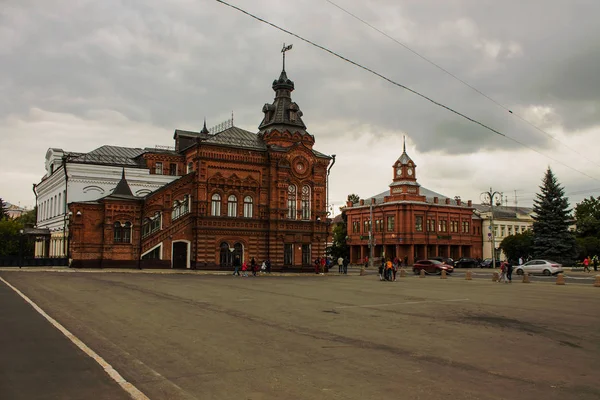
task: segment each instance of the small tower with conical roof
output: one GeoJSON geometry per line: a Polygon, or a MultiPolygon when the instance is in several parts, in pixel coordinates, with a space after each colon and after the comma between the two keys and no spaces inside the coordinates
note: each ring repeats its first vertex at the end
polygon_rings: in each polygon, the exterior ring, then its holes
{"type": "Polygon", "coordinates": [[[401,155],[393,165],[393,181],[390,185],[390,200],[407,200],[424,201],[425,197],[420,195],[420,185],[417,181],[416,174],[416,165],[412,159],[408,155],[406,151],[406,142],[404,136],[403,151],[401,155]]]}

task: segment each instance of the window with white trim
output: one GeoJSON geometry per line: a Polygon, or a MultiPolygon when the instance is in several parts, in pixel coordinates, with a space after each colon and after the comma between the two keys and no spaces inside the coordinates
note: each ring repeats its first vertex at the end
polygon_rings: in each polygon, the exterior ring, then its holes
{"type": "Polygon", "coordinates": [[[220,216],[221,214],[221,196],[216,193],[212,195],[211,202],[211,216],[220,216]]]}
{"type": "Polygon", "coordinates": [[[250,196],[245,196],[244,199],[244,217],[248,218],[252,218],[253,216],[253,198],[250,196]]]}
{"type": "Polygon", "coordinates": [[[237,197],[234,195],[230,195],[228,198],[228,209],[227,216],[230,217],[236,217],[237,215],[237,197]]]}

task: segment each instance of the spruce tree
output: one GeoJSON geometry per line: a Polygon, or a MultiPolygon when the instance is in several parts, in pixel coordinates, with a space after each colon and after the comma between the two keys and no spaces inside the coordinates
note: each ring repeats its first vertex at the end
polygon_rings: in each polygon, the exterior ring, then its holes
{"type": "Polygon", "coordinates": [[[568,200],[564,194],[564,190],[557,181],[550,168],[548,168],[545,175],[542,186],[540,186],[541,192],[537,194],[534,203],[534,217],[533,230],[534,254],[536,258],[552,260],[564,264],[572,264],[576,253],[576,244],[574,234],[568,230],[572,220],[568,200]]]}
{"type": "Polygon", "coordinates": [[[7,219],[8,219],[8,212],[6,203],[4,202],[2,198],[0,198],[0,220],[7,219]]]}

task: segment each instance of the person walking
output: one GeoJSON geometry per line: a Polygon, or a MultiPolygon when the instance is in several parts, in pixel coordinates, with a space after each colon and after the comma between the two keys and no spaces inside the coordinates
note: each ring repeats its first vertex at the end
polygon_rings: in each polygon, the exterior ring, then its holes
{"type": "Polygon", "coordinates": [[[585,258],[584,257],[583,264],[584,268],[584,272],[586,272],[587,271],[588,273],[592,271],[590,270],[589,265],[589,256],[585,258]]]}
{"type": "Polygon", "coordinates": [[[378,273],[379,273],[379,277],[380,281],[383,281],[384,265],[384,261],[382,258],[382,261],[379,266],[378,273]]]}
{"type": "Polygon", "coordinates": [[[234,270],[234,271],[232,275],[235,276],[235,275],[240,276],[240,271],[239,273],[240,265],[240,257],[238,256],[236,256],[233,262],[234,270]]]}
{"type": "Polygon", "coordinates": [[[502,262],[500,266],[500,275],[497,282],[499,283],[503,283],[501,282],[504,281],[504,283],[508,283],[506,275],[506,269],[505,262],[502,262]]]}
{"type": "Polygon", "coordinates": [[[266,263],[266,272],[270,274],[271,272],[271,262],[269,258],[267,258],[266,263]]]}
{"type": "Polygon", "coordinates": [[[385,264],[385,280],[390,281],[392,281],[392,277],[393,265],[392,261],[389,259],[388,258],[385,264]]]}
{"type": "Polygon", "coordinates": [[[523,258],[521,257],[519,257],[518,262],[519,265],[522,265],[523,263],[523,258]]]}
{"type": "Polygon", "coordinates": [[[408,265],[408,257],[409,256],[405,255],[404,260],[404,266],[407,267],[408,265]]]}
{"type": "Polygon", "coordinates": [[[342,256],[341,256],[337,259],[338,267],[338,273],[341,274],[343,273],[343,266],[344,260],[342,256]]]}
{"type": "Polygon", "coordinates": [[[399,266],[399,262],[398,258],[395,258],[392,264],[393,280],[394,281],[396,281],[396,276],[399,266]]]}
{"type": "Polygon", "coordinates": [[[324,257],[322,257],[320,261],[321,269],[321,271],[324,275],[326,266],[327,262],[327,259],[324,257]]]}
{"type": "Polygon", "coordinates": [[[319,270],[321,262],[319,257],[318,256],[315,260],[314,265],[316,275],[317,274],[319,274],[319,270]]]}
{"type": "Polygon", "coordinates": [[[349,261],[348,257],[346,255],[343,260],[343,274],[347,274],[348,267],[349,261]]]}
{"type": "Polygon", "coordinates": [[[599,262],[598,257],[596,254],[592,259],[594,271],[597,272],[598,270],[598,266],[599,262]]]}
{"type": "Polygon", "coordinates": [[[508,279],[508,283],[512,283],[512,278],[513,266],[508,259],[507,261],[506,259],[505,266],[506,278],[508,279]]]}
{"type": "Polygon", "coordinates": [[[247,274],[248,267],[247,263],[244,261],[242,264],[242,276],[244,277],[248,277],[248,272],[247,274]]]}
{"type": "Polygon", "coordinates": [[[257,276],[257,270],[258,270],[256,262],[254,257],[251,258],[250,266],[253,276],[257,276]]]}

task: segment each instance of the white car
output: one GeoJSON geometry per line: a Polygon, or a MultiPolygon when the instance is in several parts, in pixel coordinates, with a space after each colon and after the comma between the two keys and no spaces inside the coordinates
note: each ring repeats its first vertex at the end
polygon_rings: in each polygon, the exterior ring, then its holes
{"type": "Polygon", "coordinates": [[[531,260],[521,265],[516,266],[514,272],[519,275],[522,275],[526,272],[530,274],[542,274],[547,276],[554,275],[559,273],[563,273],[562,265],[554,261],[537,259],[535,260],[531,260]]]}

